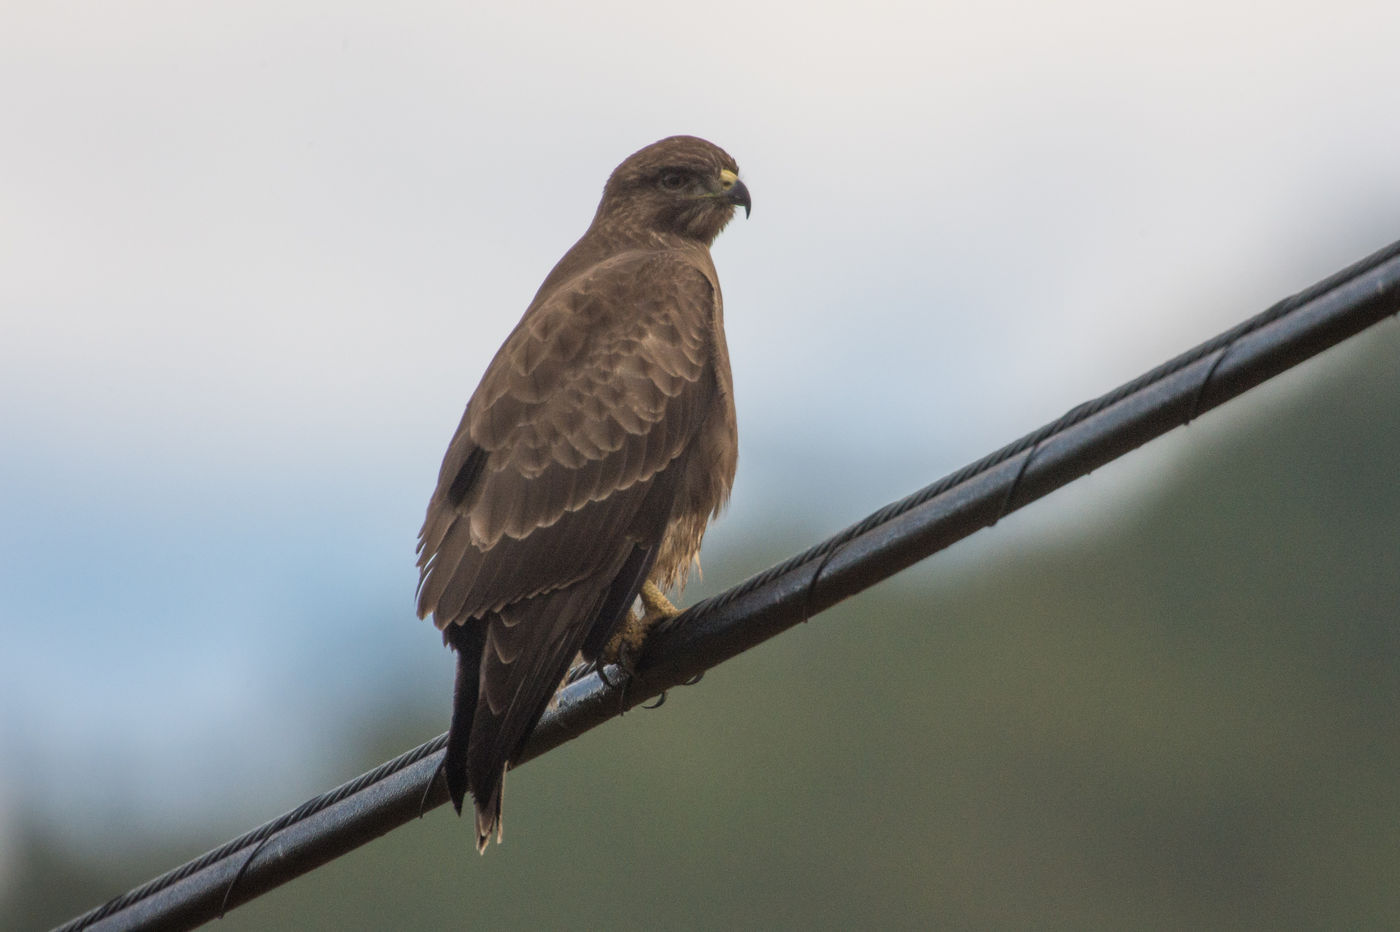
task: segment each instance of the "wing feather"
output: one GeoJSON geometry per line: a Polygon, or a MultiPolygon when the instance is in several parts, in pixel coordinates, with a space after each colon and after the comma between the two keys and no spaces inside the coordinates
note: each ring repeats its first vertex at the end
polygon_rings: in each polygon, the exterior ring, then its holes
{"type": "Polygon", "coordinates": [[[420,614],[434,613],[439,628],[501,610],[514,602],[569,585],[603,569],[634,543],[655,546],[658,540],[636,541],[641,509],[654,478],[685,452],[711,407],[716,385],[707,365],[717,294],[707,271],[670,253],[632,253],[603,264],[531,308],[493,361],[466,410],[448,454],[420,536],[420,614]],[[472,487],[454,504],[447,492],[476,451],[486,452],[472,487]]]}

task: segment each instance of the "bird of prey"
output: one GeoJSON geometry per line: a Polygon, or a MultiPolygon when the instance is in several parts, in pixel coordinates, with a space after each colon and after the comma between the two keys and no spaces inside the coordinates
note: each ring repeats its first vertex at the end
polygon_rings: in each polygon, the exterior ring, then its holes
{"type": "Polygon", "coordinates": [[[624,160],[609,177],[591,226],[547,276],[519,322],[487,368],[450,443],[419,536],[419,617],[430,614],[456,656],[456,685],[444,769],[453,804],[460,814],[467,791],[474,797],[478,850],[500,832],[503,771],[518,756],[574,658],[613,660],[635,657],[648,624],[676,612],[662,592],[683,584],[708,522],[726,503],[736,468],[737,435],[720,288],[708,247],[741,205],[747,217],[752,202],[732,157],[699,137],[674,136],[649,145],[624,160]],[[645,608],[641,619],[630,614],[639,595],[645,608]]]}

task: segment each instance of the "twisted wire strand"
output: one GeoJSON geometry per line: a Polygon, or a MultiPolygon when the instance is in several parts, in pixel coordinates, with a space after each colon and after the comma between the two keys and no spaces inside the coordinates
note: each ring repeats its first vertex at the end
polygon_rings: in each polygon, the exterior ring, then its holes
{"type": "MultiPolygon", "coordinates": [[[[184,879],[251,847],[255,856],[258,847],[284,829],[339,802],[443,749],[446,743],[445,733],[404,753],[336,788],[309,800],[292,810],[215,848],[203,855],[157,877],[58,927],[57,932],[74,932],[84,929],[164,890],[184,879]]],[[[219,915],[226,909],[236,885],[237,876],[225,893],[219,915]]],[[[251,859],[251,855],[240,869],[239,877],[251,859]]]]}

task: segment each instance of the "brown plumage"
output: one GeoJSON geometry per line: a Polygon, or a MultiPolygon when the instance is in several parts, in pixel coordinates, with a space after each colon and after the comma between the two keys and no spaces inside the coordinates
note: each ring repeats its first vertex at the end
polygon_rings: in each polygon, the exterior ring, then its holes
{"type": "Polygon", "coordinates": [[[554,268],[482,377],[448,449],[419,539],[419,616],[430,614],[457,656],[457,681],[444,771],[458,812],[468,790],[475,799],[478,848],[499,832],[503,771],[520,753],[576,653],[595,659],[629,611],[644,582],[682,586],[709,520],[726,502],[736,467],[737,437],[719,285],[708,246],[749,197],[732,157],[705,140],[677,135],[630,155],[610,176],[591,226],[554,268]]]}

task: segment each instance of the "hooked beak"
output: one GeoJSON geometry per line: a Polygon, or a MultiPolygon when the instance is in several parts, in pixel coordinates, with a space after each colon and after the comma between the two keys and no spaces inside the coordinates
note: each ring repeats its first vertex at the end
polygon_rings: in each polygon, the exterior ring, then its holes
{"type": "Polygon", "coordinates": [[[731,205],[744,207],[746,219],[751,214],[751,198],[749,190],[743,182],[739,180],[737,174],[725,168],[720,174],[722,197],[731,205]]]}

